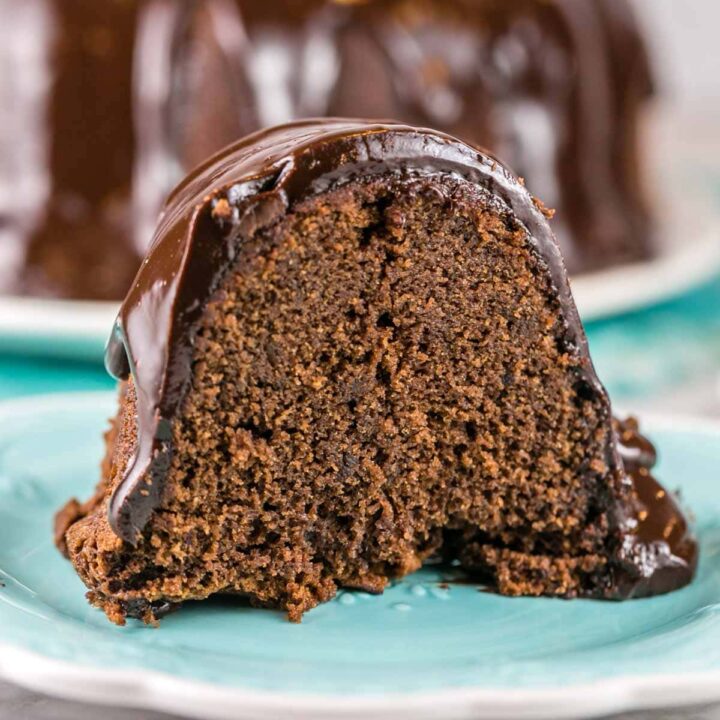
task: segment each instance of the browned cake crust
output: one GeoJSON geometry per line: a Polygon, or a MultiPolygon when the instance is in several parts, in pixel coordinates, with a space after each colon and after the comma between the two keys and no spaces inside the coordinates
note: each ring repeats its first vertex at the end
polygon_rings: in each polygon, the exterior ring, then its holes
{"type": "MultiPolygon", "coordinates": [[[[530,211],[540,233],[548,228],[522,187],[485,157],[445,136],[402,127],[337,123],[296,125],[252,138],[199,171],[172,199],[167,215],[181,217],[194,206],[190,187],[205,195],[204,209],[189,228],[191,243],[231,243],[230,263],[189,328],[182,283],[202,293],[185,259],[167,329],[156,273],[172,265],[172,224],[166,224],[122,316],[127,356],[136,379],[124,382],[115,430],[108,434],[108,457],[96,497],[83,507],[72,501],[59,518],[58,538],[90,591],[89,598],[118,623],[132,615],[151,623],[173,604],[227,592],[245,595],[253,604],[285,608],[293,621],[344,586],[379,593],[390,579],[415,571],[428,556],[441,552],[491,581],[504,594],[623,597],[666,591],[691,579],[695,553],[683,518],[670,498],[641,505],[637,483],[654,483],[647,473],[655,458],[637,453],[623,467],[606,394],[594,376],[572,307],[548,268],[549,254],[529,232],[530,211]],[[499,184],[507,182],[525,203],[524,222],[487,183],[442,170],[414,169],[408,160],[363,175],[354,156],[364,145],[368,154],[465,152],[499,184]],[[284,148],[289,169],[275,188],[243,194],[241,169],[229,184],[212,185],[218,168],[245,168],[253,152],[266,146],[284,148]],[[157,385],[156,357],[170,368],[179,352],[191,352],[187,380],[175,412],[165,410],[176,377],[157,385]],[[299,175],[325,163],[335,179],[310,192],[298,192],[299,175]],[[138,343],[137,308],[151,328],[166,328],[167,340],[153,339],[162,353],[138,343]],[[268,217],[264,210],[283,197],[288,206],[268,217]],[[155,386],[165,388],[156,403],[146,406],[155,386]]],[[[630,448],[637,437],[630,427],[624,443],[630,448]]]]}

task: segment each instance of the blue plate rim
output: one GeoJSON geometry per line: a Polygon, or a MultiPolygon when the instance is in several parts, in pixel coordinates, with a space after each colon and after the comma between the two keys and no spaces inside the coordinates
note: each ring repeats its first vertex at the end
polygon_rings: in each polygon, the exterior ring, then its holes
{"type": "MultiPolygon", "coordinates": [[[[703,672],[653,673],[616,677],[552,688],[523,689],[461,688],[425,692],[342,695],[279,693],[225,686],[184,678],[156,670],[140,669],[105,669],[83,663],[57,659],[0,639],[0,677],[32,690],[79,701],[175,713],[179,715],[224,720],[232,718],[276,718],[288,713],[299,720],[341,718],[345,719],[376,718],[381,719],[518,718],[533,720],[600,717],[609,714],[666,707],[679,707],[720,701],[720,670],[703,672]]],[[[48,393],[0,401],[0,416],[6,413],[36,414],[46,406],[54,408],[60,403],[110,402],[116,394],[106,391],[48,393]]],[[[640,420],[653,431],[669,430],[710,434],[720,438],[720,420],[689,415],[643,413],[640,420]]]]}

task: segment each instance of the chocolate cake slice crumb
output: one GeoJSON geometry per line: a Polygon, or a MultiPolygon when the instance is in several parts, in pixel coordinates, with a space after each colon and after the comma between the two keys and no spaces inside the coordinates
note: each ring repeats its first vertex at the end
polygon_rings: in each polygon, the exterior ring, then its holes
{"type": "Polygon", "coordinates": [[[507,595],[625,598],[665,592],[691,581],[697,550],[678,505],[650,477],[656,456],[633,423],[615,424],[606,392],[597,379],[548,220],[528,192],[497,160],[444,134],[400,125],[333,120],[298,123],[251,136],[204,165],[172,194],[152,248],[119,315],[108,351],[108,367],[122,379],[119,413],[108,439],[108,457],[96,496],[82,507],[74,501],[63,510],[59,543],[90,590],[89,599],[118,624],[133,616],[152,624],[177,604],[228,592],[242,595],[256,606],[283,608],[293,622],[344,587],[376,593],[441,552],[507,595]]]}

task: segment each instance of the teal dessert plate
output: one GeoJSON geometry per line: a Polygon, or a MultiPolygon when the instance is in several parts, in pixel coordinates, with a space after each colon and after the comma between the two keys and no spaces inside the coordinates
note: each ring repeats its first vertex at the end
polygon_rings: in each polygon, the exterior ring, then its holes
{"type": "Polygon", "coordinates": [[[659,475],[667,488],[677,488],[694,514],[702,554],[698,574],[691,586],[666,596],[623,603],[499,597],[474,585],[453,582],[453,570],[432,566],[398,582],[381,596],[342,591],[335,600],[309,612],[299,626],[288,623],[281,612],[255,609],[227,598],[188,604],[153,630],[133,621],[120,629],[84,600],[84,586],[52,544],[52,516],[71,494],[85,498],[95,484],[103,448],[101,434],[116,404],[113,394],[97,393],[38,397],[0,404],[0,676],[40,691],[90,701],[157,709],[203,718],[544,718],[591,717],[626,710],[720,700],[720,423],[666,418],[648,419],[644,426],[660,449],[659,475]]]}

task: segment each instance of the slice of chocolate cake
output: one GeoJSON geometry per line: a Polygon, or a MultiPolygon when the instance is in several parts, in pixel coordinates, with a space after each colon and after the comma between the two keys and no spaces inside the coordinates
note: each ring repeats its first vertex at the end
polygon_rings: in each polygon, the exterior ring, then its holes
{"type": "Polygon", "coordinates": [[[220,593],[240,593],[257,605],[285,608],[293,621],[344,586],[380,593],[390,579],[413,571],[439,551],[493,582],[501,593],[620,599],[666,592],[690,582],[697,552],[679,508],[650,476],[655,454],[632,423],[614,425],[609,399],[596,377],[546,211],[496,159],[442,133],[400,125],[329,119],[296,123],[250,136],[197,169],[170,197],[153,245],[120,312],[107,352],[107,367],[121,380],[120,409],[108,437],[108,451],[98,492],[84,506],[73,500],[58,514],[57,540],[90,590],[89,599],[117,623],[132,615],[151,623],[171,605],[220,593]]]}

